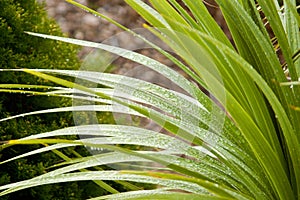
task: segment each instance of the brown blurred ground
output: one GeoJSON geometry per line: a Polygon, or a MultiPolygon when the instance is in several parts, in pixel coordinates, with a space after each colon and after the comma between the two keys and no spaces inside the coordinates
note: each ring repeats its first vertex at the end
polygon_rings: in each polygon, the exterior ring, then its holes
{"type": "MultiPolygon", "coordinates": [[[[94,16],[74,6],[69,4],[62,0],[45,0],[47,7],[48,12],[50,16],[56,19],[60,25],[63,31],[68,34],[69,37],[80,39],[88,40],[96,42],[101,42],[106,39],[112,36],[121,31],[119,28],[103,19],[94,16]]],[[[114,19],[123,25],[130,28],[141,28],[144,21],[140,18],[136,12],[132,9],[122,0],[78,0],[77,2],[81,3],[90,7],[100,12],[101,13],[114,19]]],[[[213,0],[206,0],[208,9],[225,32],[229,34],[229,32],[224,22],[222,15],[220,11],[215,5],[216,5],[213,0]]],[[[85,49],[80,53],[80,57],[83,57],[89,51],[85,49]]]]}

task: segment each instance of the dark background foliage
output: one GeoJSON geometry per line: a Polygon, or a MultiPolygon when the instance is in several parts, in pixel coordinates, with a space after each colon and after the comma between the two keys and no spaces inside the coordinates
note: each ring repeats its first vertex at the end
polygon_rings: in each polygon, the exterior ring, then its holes
{"type": "MultiPolygon", "coordinates": [[[[77,58],[77,47],[68,44],[47,40],[40,38],[27,35],[23,31],[29,31],[57,35],[63,35],[58,25],[53,19],[49,19],[42,5],[38,4],[35,0],[0,0],[0,68],[37,68],[60,69],[78,69],[80,64],[77,58]]],[[[0,140],[3,141],[11,139],[24,137],[29,135],[53,130],[72,125],[73,121],[71,113],[58,114],[51,114],[40,116],[26,117],[19,119],[0,123],[0,140]]],[[[2,199],[64,199],[83,199],[103,194],[104,191],[92,182],[74,182],[68,183],[49,185],[21,191],[1,198],[2,199]]],[[[15,161],[0,166],[0,183],[1,185],[26,179],[45,173],[49,167],[63,160],[59,157],[52,152],[15,161]]],[[[0,118],[2,118],[20,113],[36,110],[62,106],[70,104],[69,100],[58,98],[54,98],[30,96],[22,94],[8,94],[0,93],[0,118]]],[[[36,84],[38,80],[32,76],[17,72],[15,73],[0,73],[0,77],[1,83],[27,83],[36,84]]],[[[5,160],[33,149],[39,146],[16,146],[11,148],[2,149],[0,153],[1,160],[5,160]]],[[[72,149],[62,151],[67,155],[73,158],[72,149]]],[[[84,149],[75,149],[83,155],[87,155],[89,153],[84,149]]]]}

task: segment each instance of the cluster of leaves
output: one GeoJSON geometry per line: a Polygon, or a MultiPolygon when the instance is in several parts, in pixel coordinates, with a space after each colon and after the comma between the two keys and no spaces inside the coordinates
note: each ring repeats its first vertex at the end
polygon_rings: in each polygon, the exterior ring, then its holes
{"type": "MultiPolygon", "coordinates": [[[[75,110],[80,111],[97,111],[102,112],[113,111],[151,119],[170,133],[168,135],[138,127],[122,125],[92,124],[77,126],[31,136],[18,140],[11,140],[5,145],[24,144],[56,143],[48,147],[38,149],[11,159],[5,162],[31,155],[65,147],[83,145],[107,150],[102,154],[71,160],[58,169],[29,180],[1,186],[2,195],[30,187],[67,181],[94,180],[130,181],[156,184],[160,186],[156,189],[131,191],[99,197],[95,199],[229,199],[299,199],[300,195],[300,123],[300,92],[299,87],[300,67],[299,54],[300,40],[299,29],[300,21],[295,0],[284,0],[281,5],[275,0],[215,0],[223,14],[232,35],[234,46],[228,39],[211,16],[201,0],[182,0],[185,9],[175,0],[150,0],[151,6],[140,0],[124,0],[133,8],[149,23],[144,27],[158,37],[183,59],[184,63],[140,35],[135,35],[167,57],[190,76],[189,79],[155,60],[132,51],[102,44],[36,33],[28,33],[32,35],[102,49],[139,63],[156,71],[172,81],[184,90],[184,94],[144,81],[133,78],[96,72],[40,69],[18,69],[65,87],[57,89],[52,87],[53,92],[46,93],[54,96],[73,93],[73,98],[102,104],[77,106],[41,111],[40,113],[75,110]],[[76,171],[100,165],[123,163],[129,162],[139,163],[137,170],[76,171]],[[106,88],[90,88],[49,74],[48,73],[73,77],[105,86],[106,88]],[[73,135],[94,136],[76,140],[49,139],[49,137],[73,135]],[[146,150],[131,150],[117,144],[131,144],[151,147],[146,150]],[[114,93],[114,89],[121,86],[123,93],[114,93]],[[119,110],[113,108],[114,104],[122,105],[119,110]],[[273,32],[271,37],[265,26],[273,32]]],[[[131,33],[136,34],[116,22],[72,0],[66,1],[105,19],[131,33]]],[[[18,91],[16,86],[10,85],[10,91],[18,91]]],[[[27,115],[38,114],[34,112],[27,115]]]]}
{"type": "MultiPolygon", "coordinates": [[[[78,46],[55,41],[46,40],[25,34],[24,31],[31,31],[62,36],[62,32],[56,22],[48,17],[43,5],[38,4],[35,0],[0,0],[0,68],[5,69],[30,68],[65,69],[75,70],[79,68],[80,63],[77,57],[78,46]]],[[[30,135],[62,128],[73,124],[72,114],[67,113],[63,113],[34,117],[29,117],[3,122],[0,125],[0,140],[2,141],[20,138],[30,135]]],[[[95,191],[95,195],[104,194],[104,191],[98,189],[99,187],[92,182],[77,183],[70,183],[54,185],[49,185],[30,189],[5,196],[0,199],[80,199],[93,196],[91,191],[95,191]]],[[[0,166],[0,185],[31,178],[44,173],[48,170],[47,168],[59,162],[63,159],[52,152],[48,152],[34,157],[30,159],[25,158],[0,166]]],[[[12,116],[23,112],[70,105],[70,100],[59,98],[51,98],[44,96],[28,96],[18,93],[1,93],[0,98],[0,118],[12,116]]],[[[12,84],[25,83],[30,84],[39,82],[41,84],[46,82],[38,78],[21,73],[16,72],[0,73],[0,79],[2,84],[12,84]]],[[[32,145],[30,146],[16,146],[5,149],[1,149],[1,161],[29,151],[45,145],[32,145]]],[[[74,156],[71,149],[67,149],[63,152],[69,156],[74,156]]],[[[82,147],[80,153],[84,155],[90,154],[82,147]]],[[[2,92],[7,90],[2,88],[2,92]]]]}

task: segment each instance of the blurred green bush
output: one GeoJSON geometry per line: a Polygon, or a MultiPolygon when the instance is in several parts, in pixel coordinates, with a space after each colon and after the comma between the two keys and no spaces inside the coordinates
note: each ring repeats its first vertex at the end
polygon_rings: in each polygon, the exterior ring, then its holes
{"type": "MultiPolygon", "coordinates": [[[[0,68],[36,68],[59,69],[79,69],[80,62],[77,57],[78,47],[64,43],[48,40],[27,35],[24,31],[29,31],[54,35],[63,35],[59,27],[56,22],[48,17],[43,5],[41,5],[34,0],[0,0],[0,68]]],[[[0,141],[24,137],[29,135],[53,130],[72,125],[73,121],[71,113],[59,113],[40,116],[26,117],[19,119],[0,123],[0,141]]],[[[83,199],[105,193],[97,185],[92,182],[75,182],[52,185],[48,185],[22,191],[1,198],[4,199],[37,199],[41,200],[68,199],[83,199]]],[[[60,157],[51,152],[37,156],[19,160],[6,164],[0,166],[0,185],[30,178],[43,173],[51,166],[62,161],[60,157]]],[[[62,106],[70,104],[70,100],[59,98],[50,98],[38,96],[27,96],[23,94],[14,94],[0,93],[0,118],[11,116],[29,111],[62,106]]],[[[2,83],[25,83],[36,84],[39,80],[32,76],[22,73],[0,73],[0,79],[2,83]]],[[[0,150],[1,161],[7,159],[31,150],[39,146],[14,146],[16,147],[0,150]]],[[[62,152],[71,157],[74,156],[71,149],[67,149],[62,152]]],[[[84,149],[75,149],[83,155],[87,155],[89,153],[84,149]]]]}

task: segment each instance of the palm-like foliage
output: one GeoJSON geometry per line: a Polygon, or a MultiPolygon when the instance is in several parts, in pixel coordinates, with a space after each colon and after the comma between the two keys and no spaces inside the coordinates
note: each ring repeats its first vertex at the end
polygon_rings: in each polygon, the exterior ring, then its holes
{"type": "MultiPolygon", "coordinates": [[[[150,0],[152,7],[139,0],[125,0],[149,23],[145,27],[170,47],[185,62],[182,62],[149,41],[144,41],[166,56],[189,75],[189,79],[155,60],[131,51],[102,44],[34,33],[29,34],[105,50],[144,65],[158,72],[175,83],[184,90],[185,94],[180,93],[140,80],[123,76],[96,72],[57,70],[25,69],[20,70],[51,81],[64,87],[16,85],[1,85],[2,91],[18,92],[42,95],[64,96],[98,103],[35,112],[26,114],[72,111],[112,111],[149,118],[171,133],[167,135],[137,127],[121,125],[93,124],[77,126],[7,142],[3,147],[19,144],[47,143],[51,145],[11,159],[15,159],[51,150],[61,155],[58,149],[70,146],[84,145],[88,147],[107,149],[106,153],[75,159],[68,159],[57,169],[30,180],[1,186],[2,195],[29,187],[60,182],[86,180],[103,181],[107,180],[122,181],[129,181],[158,184],[160,188],[151,190],[136,190],[120,193],[108,188],[114,194],[94,199],[114,198],[119,199],[193,199],[298,199],[300,195],[300,97],[299,84],[300,70],[299,51],[300,43],[299,26],[300,22],[295,0],[285,0],[282,7],[276,0],[266,0],[216,0],[222,11],[234,40],[234,47],[208,12],[203,2],[199,0],[183,0],[185,9],[175,0],[150,0]],[[104,165],[129,162],[140,163],[138,170],[88,171],[83,169],[104,165]],[[64,75],[104,86],[105,88],[86,87],[48,74],[64,75]],[[53,139],[53,137],[74,134],[89,136],[77,141],[53,139]],[[132,150],[116,144],[131,144],[150,147],[145,150],[132,150]],[[124,91],[136,91],[128,95],[114,94],[113,90],[121,85],[124,91]],[[265,25],[270,26],[275,37],[271,37],[265,25]],[[115,104],[122,105],[119,110],[112,109],[115,104]],[[40,88],[47,88],[49,92],[40,92],[40,88]],[[277,56],[280,51],[283,59],[277,56]],[[157,167],[153,163],[162,164],[157,167]]],[[[68,2],[106,19],[124,29],[130,31],[116,22],[73,1],[68,2]]],[[[107,188],[104,182],[97,183],[107,188]]],[[[126,184],[129,188],[136,189],[130,184],[126,184]]]]}

